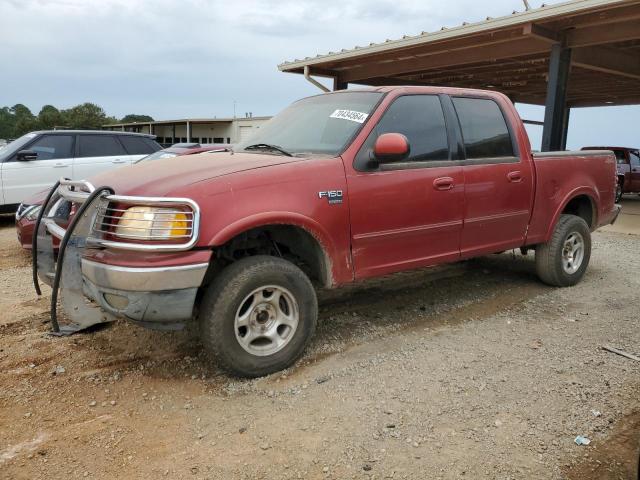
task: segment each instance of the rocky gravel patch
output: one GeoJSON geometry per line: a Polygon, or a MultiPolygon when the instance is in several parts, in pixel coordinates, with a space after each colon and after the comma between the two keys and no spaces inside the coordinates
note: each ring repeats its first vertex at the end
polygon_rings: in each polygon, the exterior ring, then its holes
{"type": "Polygon", "coordinates": [[[0,250],[19,260],[0,265],[0,285],[19,285],[3,301],[0,340],[0,478],[196,478],[286,479],[563,478],[630,478],[632,459],[640,437],[640,363],[601,349],[607,344],[639,356],[640,350],[638,236],[596,232],[591,268],[581,285],[566,289],[553,289],[540,284],[533,273],[533,258],[509,252],[434,271],[413,272],[337,292],[321,292],[321,318],[318,333],[306,355],[293,369],[252,381],[234,379],[220,372],[202,351],[193,331],[166,333],[146,331],[124,322],[68,338],[47,337],[47,299],[37,301],[29,288],[30,270],[21,261],[9,226],[0,230],[0,250]],[[588,446],[579,446],[573,441],[579,434],[592,440],[588,446]]]}

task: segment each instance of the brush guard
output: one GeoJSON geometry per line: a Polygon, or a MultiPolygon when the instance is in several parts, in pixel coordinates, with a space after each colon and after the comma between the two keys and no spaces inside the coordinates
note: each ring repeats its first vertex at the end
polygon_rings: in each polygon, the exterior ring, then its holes
{"type": "Polygon", "coordinates": [[[113,189],[109,187],[94,188],[89,182],[61,179],[50,191],[38,216],[34,230],[32,250],[33,282],[37,295],[41,295],[39,280],[52,287],[50,311],[52,329],[51,334],[60,336],[73,334],[97,324],[110,322],[116,319],[86,298],[81,268],[81,257],[92,229],[98,209],[101,204],[100,199],[114,193],[113,189]],[[79,205],[66,230],[58,225],[57,221],[66,220],[57,216],[58,209],[65,200],[79,205]],[[58,299],[68,322],[61,326],[58,320],[58,299]],[[55,236],[61,241],[56,255],[53,240],[55,236]]]}
{"type": "MultiPolygon", "coordinates": [[[[69,335],[97,324],[110,322],[119,317],[90,301],[95,293],[82,275],[82,254],[89,248],[99,249],[106,248],[144,252],[176,252],[190,250],[198,240],[200,213],[198,205],[189,198],[145,197],[115,195],[113,188],[106,186],[96,188],[88,182],[61,179],[50,191],[37,218],[32,244],[33,282],[37,294],[41,295],[39,281],[44,282],[52,287],[50,315],[53,335],[69,335]],[[119,237],[117,231],[104,231],[101,227],[106,219],[116,218],[108,214],[112,202],[119,205],[148,206],[171,209],[181,208],[188,217],[189,233],[178,237],[174,241],[164,242],[160,239],[156,242],[131,242],[119,237]],[[61,326],[58,320],[58,303],[64,312],[68,322],[61,326]],[[78,206],[75,214],[70,214],[65,202],[78,206]],[[54,237],[61,241],[56,256],[54,237]],[[61,226],[65,222],[69,222],[66,229],[61,226]]],[[[192,289],[189,294],[196,295],[192,289]]],[[[203,265],[194,266],[201,269],[203,265]]]]}

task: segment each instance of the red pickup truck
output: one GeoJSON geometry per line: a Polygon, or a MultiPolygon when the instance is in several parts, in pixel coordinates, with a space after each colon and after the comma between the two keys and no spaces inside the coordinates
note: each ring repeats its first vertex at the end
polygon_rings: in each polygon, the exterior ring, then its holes
{"type": "MultiPolygon", "coordinates": [[[[497,92],[432,87],[384,87],[324,94],[297,101],[228,153],[221,153],[210,159],[195,155],[180,160],[145,162],[121,172],[106,173],[87,181],[63,181],[51,193],[39,224],[36,268],[41,280],[61,289],[62,307],[69,323],[62,328],[66,332],[120,317],[150,328],[180,328],[194,316],[200,322],[203,341],[220,365],[234,374],[253,378],[291,366],[301,354],[315,330],[317,318],[316,288],[334,288],[363,279],[475,257],[516,248],[535,249],[537,273],[543,282],[560,287],[577,284],[585,273],[591,253],[591,231],[615,220],[620,208],[614,204],[616,165],[613,153],[600,151],[533,153],[523,125],[511,101],[497,92]],[[66,231],[52,213],[61,197],[81,205],[66,231]],[[53,253],[51,235],[63,238],[57,260],[53,253]],[[92,309],[86,297],[100,307],[92,309]]],[[[52,299],[52,321],[58,297],[52,299]]]]}

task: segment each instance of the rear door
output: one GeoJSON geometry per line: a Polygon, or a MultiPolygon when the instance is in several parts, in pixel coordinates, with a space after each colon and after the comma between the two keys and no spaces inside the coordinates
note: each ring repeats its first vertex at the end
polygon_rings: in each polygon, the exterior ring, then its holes
{"type": "Polygon", "coordinates": [[[30,150],[36,152],[38,159],[29,161],[18,161],[16,153],[2,164],[2,180],[5,204],[18,204],[28,197],[43,190],[50,188],[62,177],[70,177],[72,173],[74,142],[74,135],[43,134],[39,136],[32,142],[24,146],[21,150],[30,150]]]}
{"type": "Polygon", "coordinates": [[[411,268],[416,268],[458,259],[463,210],[464,192],[462,168],[452,160],[447,127],[440,98],[436,95],[404,95],[393,101],[360,149],[354,162],[355,171],[347,175],[348,192],[352,231],[352,252],[356,278],[377,276],[411,268]],[[401,133],[407,137],[411,151],[407,161],[369,166],[373,147],[377,138],[384,133],[401,133]]]}
{"type": "Polygon", "coordinates": [[[134,163],[138,160],[154,152],[159,149],[152,146],[156,143],[142,136],[124,135],[118,135],[119,139],[127,153],[126,160],[128,164],[134,163]]]}
{"type": "Polygon", "coordinates": [[[499,104],[491,98],[456,97],[451,97],[458,119],[465,157],[463,169],[465,189],[464,225],[461,242],[461,254],[463,258],[485,253],[490,253],[522,245],[524,241],[530,216],[533,188],[533,174],[530,159],[527,152],[519,152],[514,133],[511,129],[499,104]]]}
{"type": "Polygon", "coordinates": [[[78,180],[82,179],[86,179],[104,171],[130,164],[127,153],[122,145],[118,140],[116,135],[104,134],[78,134],[78,145],[76,157],[73,166],[73,178],[78,180]]]}

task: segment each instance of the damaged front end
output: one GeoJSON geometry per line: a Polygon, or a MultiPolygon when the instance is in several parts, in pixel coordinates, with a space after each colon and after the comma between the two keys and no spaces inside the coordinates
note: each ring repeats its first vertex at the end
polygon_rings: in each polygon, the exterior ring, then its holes
{"type": "Polygon", "coordinates": [[[176,266],[147,268],[108,265],[90,260],[90,249],[108,249],[141,252],[172,252],[190,250],[196,242],[199,225],[199,208],[192,200],[180,198],[117,196],[111,187],[95,187],[88,182],[61,179],[50,192],[37,219],[33,241],[33,277],[35,290],[40,295],[39,280],[52,287],[51,308],[52,335],[68,335],[97,324],[110,322],[118,318],[125,318],[147,327],[161,329],[178,329],[191,317],[196,295],[208,267],[208,261],[176,266]],[[58,323],[58,305],[63,313],[64,323],[58,323]],[[59,247],[55,246],[54,239],[59,240],[59,247]]]}

